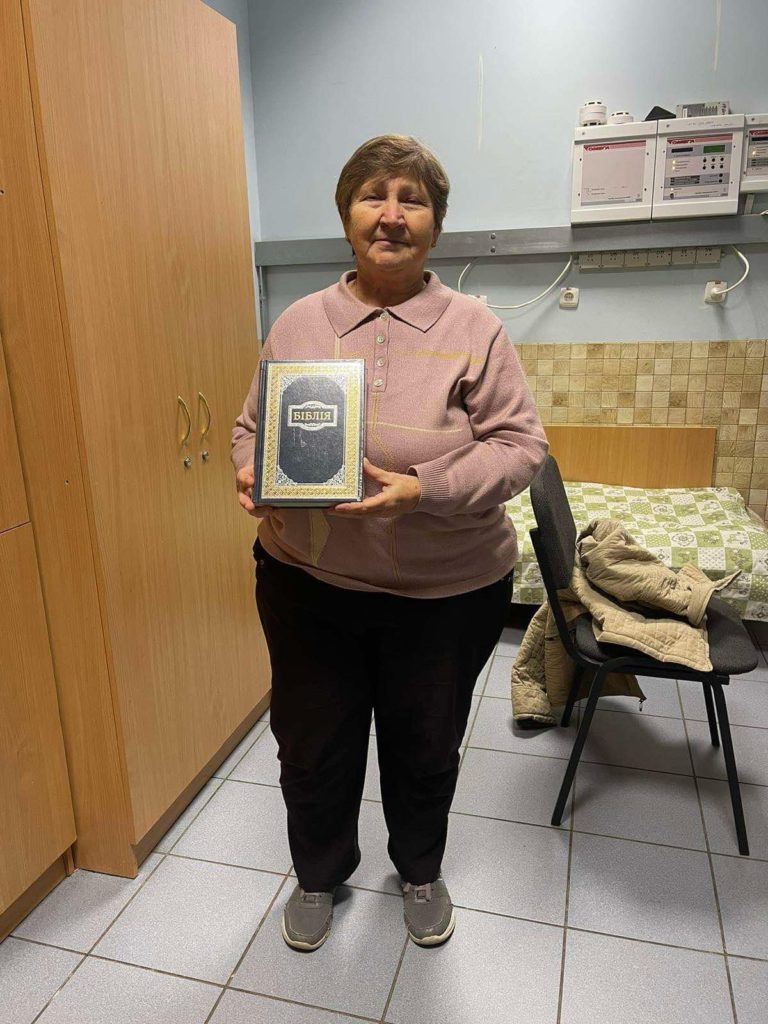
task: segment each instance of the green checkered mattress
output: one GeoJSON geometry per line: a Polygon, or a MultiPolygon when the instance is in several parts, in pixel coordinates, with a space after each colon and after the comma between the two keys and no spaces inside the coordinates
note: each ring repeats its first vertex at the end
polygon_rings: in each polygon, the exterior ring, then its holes
{"type": "MultiPolygon", "coordinates": [[[[677,568],[687,562],[695,563],[711,580],[717,580],[736,569],[743,571],[719,596],[733,606],[745,620],[768,620],[768,527],[747,509],[744,500],[736,489],[728,487],[689,489],[650,489],[588,483],[565,482],[565,486],[578,531],[595,518],[614,518],[620,520],[637,542],[657,555],[665,565],[677,568]]],[[[536,524],[527,490],[506,503],[506,509],[517,530],[520,552],[515,569],[513,603],[540,605],[545,599],[544,587],[528,531],[536,524]]]]}

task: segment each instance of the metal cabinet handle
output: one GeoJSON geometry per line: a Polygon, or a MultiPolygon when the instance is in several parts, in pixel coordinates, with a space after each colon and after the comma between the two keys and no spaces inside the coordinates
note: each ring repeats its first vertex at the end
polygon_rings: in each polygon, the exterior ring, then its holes
{"type": "Polygon", "coordinates": [[[182,408],[187,420],[186,432],[179,438],[179,445],[183,447],[187,444],[191,430],[192,422],[189,410],[187,405],[183,398],[179,395],[177,398],[178,403],[182,408]]]}
{"type": "Polygon", "coordinates": [[[205,426],[200,433],[200,441],[202,442],[205,438],[211,426],[211,414],[209,406],[205,397],[202,392],[198,392],[198,413],[201,402],[204,407],[207,417],[207,421],[205,426]]]}

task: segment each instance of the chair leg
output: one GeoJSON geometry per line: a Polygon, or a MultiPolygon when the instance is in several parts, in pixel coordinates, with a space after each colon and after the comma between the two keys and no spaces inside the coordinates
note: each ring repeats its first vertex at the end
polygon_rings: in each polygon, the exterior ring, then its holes
{"type": "Polygon", "coordinates": [[[743,855],[749,855],[749,849],[738,777],[725,699],[721,685],[715,681],[712,685],[717,712],[718,721],[727,773],[738,843],[739,852],[743,855]]]}
{"type": "Polygon", "coordinates": [[[589,730],[596,705],[602,689],[606,673],[602,667],[596,673],[591,685],[581,721],[559,793],[551,821],[551,825],[560,825],[565,806],[573,781],[584,744],[589,730]]]}
{"type": "Polygon", "coordinates": [[[717,721],[715,715],[715,709],[713,704],[711,684],[706,681],[702,681],[711,739],[713,746],[718,747],[720,744],[717,725],[717,721]]]}
{"type": "Polygon", "coordinates": [[[567,727],[570,723],[572,713],[575,703],[579,686],[579,670],[577,667],[574,677],[563,712],[560,723],[561,727],[567,727]]]}

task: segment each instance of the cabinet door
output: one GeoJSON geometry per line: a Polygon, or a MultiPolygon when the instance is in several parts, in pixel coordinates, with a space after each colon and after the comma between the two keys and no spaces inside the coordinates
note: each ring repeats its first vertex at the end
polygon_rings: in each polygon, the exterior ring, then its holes
{"type": "Polygon", "coordinates": [[[28,521],[29,518],[10,395],[6,372],[2,343],[0,338],[0,532],[28,521]]]}
{"type": "Polygon", "coordinates": [[[74,821],[50,650],[31,525],[27,524],[0,534],[0,781],[0,835],[3,839],[0,860],[0,914],[6,909],[75,841],[74,821]]]}
{"type": "Polygon", "coordinates": [[[229,480],[225,494],[222,475],[214,504],[225,501],[232,512],[200,512],[202,468],[192,435],[189,449],[178,445],[184,420],[176,395],[184,397],[194,418],[202,351],[216,349],[222,324],[253,317],[253,297],[238,283],[251,273],[234,25],[197,0],[28,0],[44,148],[82,432],[115,697],[132,806],[135,841],[139,840],[239,725],[266,689],[251,651],[260,643],[256,617],[245,617],[251,575],[229,480]],[[187,451],[194,462],[188,471],[182,467],[187,451]],[[215,269],[243,265],[229,275],[215,269]]]}

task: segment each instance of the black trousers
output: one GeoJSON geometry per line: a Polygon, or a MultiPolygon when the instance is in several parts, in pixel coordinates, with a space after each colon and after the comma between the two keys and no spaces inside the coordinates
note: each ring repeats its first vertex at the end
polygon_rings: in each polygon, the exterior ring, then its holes
{"type": "Polygon", "coordinates": [[[383,810],[389,834],[388,854],[402,878],[416,885],[433,881],[439,872],[447,838],[448,816],[456,785],[461,741],[466,728],[473,688],[500,635],[511,600],[512,573],[483,588],[446,598],[414,599],[383,593],[354,591],[332,586],[273,558],[255,542],[257,604],[268,645],[272,668],[271,728],[278,742],[280,783],[287,810],[289,843],[299,884],[307,891],[326,891],[348,879],[360,862],[357,826],[366,770],[371,714],[375,717],[383,810]]]}

